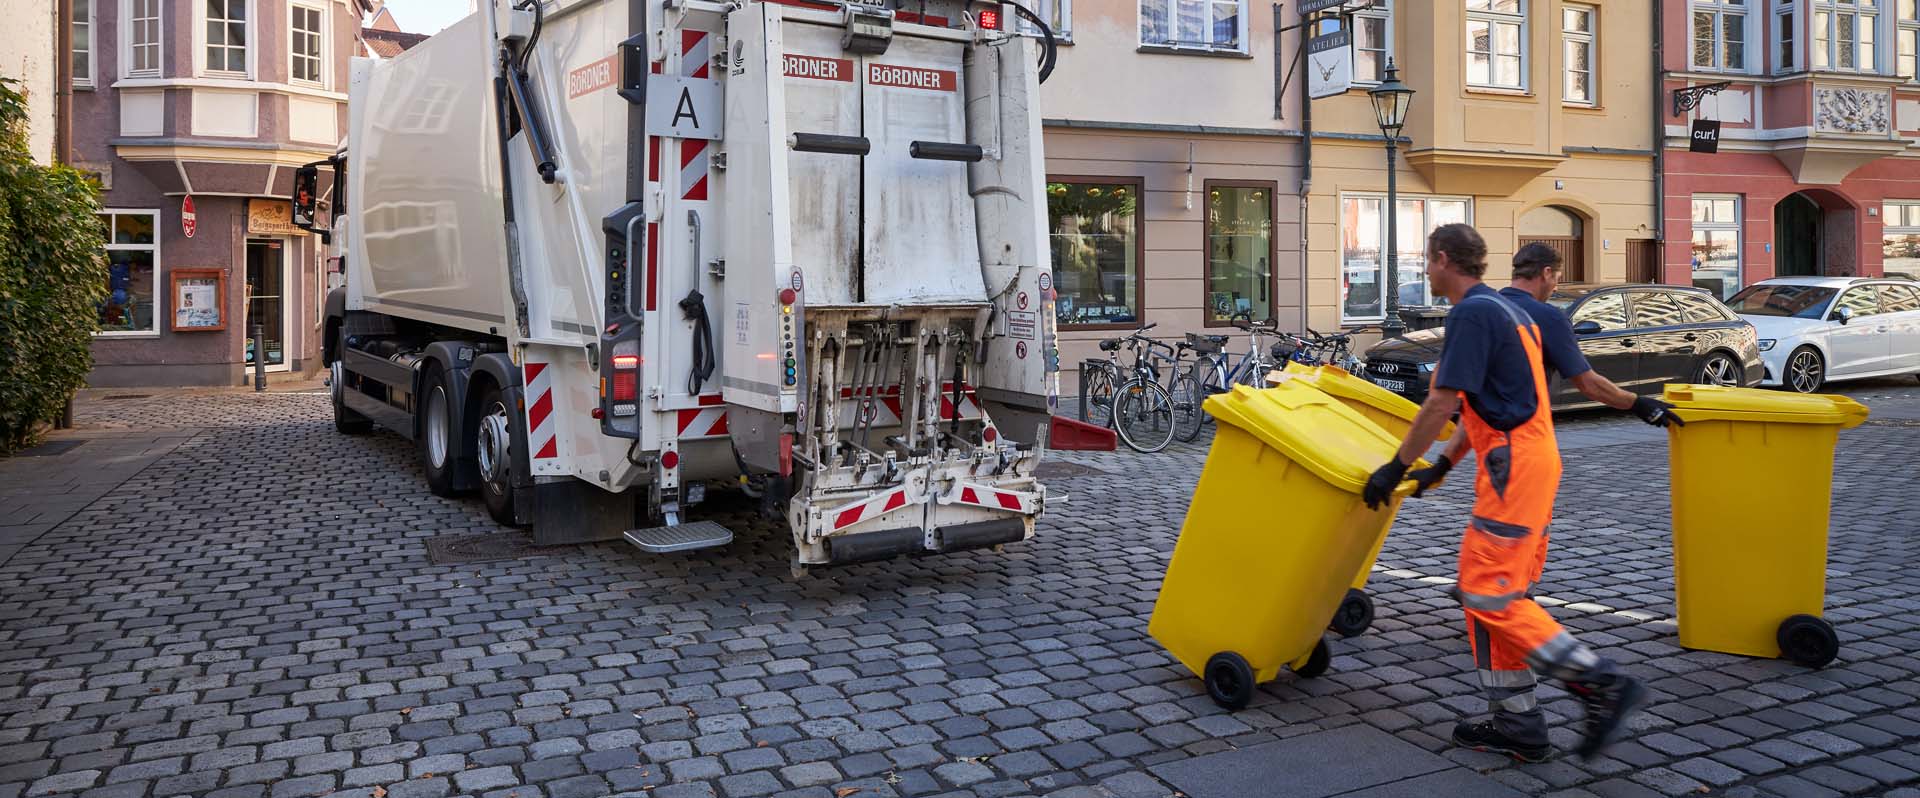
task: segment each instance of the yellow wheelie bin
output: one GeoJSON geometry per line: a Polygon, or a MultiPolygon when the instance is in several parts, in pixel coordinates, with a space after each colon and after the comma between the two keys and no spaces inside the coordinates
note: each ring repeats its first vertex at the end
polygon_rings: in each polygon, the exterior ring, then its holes
{"type": "Polygon", "coordinates": [[[1860,426],[1869,416],[1868,408],[1850,398],[1698,385],[1667,385],[1663,394],[1685,426],[1669,426],[1675,588],[1680,643],[1683,647],[1759,657],[1783,657],[1809,667],[1822,667],[1837,655],[1839,644],[1834,627],[1822,618],[1833,463],[1838,430],[1860,426]]]}
{"type": "Polygon", "coordinates": [[[1340,402],[1301,380],[1288,380],[1263,391],[1240,385],[1206,400],[1204,407],[1218,427],[1149,623],[1149,633],[1189,669],[1203,677],[1212,700],[1232,710],[1248,704],[1258,683],[1273,679],[1284,666],[1307,678],[1326,670],[1331,655],[1321,635],[1369,551],[1391,525],[1399,501],[1413,486],[1405,482],[1387,507],[1369,511],[1359,495],[1372,471],[1394,454],[1399,442],[1340,402]],[[1275,497],[1284,497],[1284,511],[1276,511],[1275,497]]]}
{"type": "MultiPolygon", "coordinates": [[[[1349,407],[1397,440],[1404,439],[1420,406],[1410,400],[1333,365],[1310,366],[1290,361],[1278,379],[1296,378],[1303,380],[1349,407]]],[[[1375,612],[1373,602],[1366,589],[1372,569],[1384,544],[1384,529],[1357,575],[1350,589],[1333,616],[1327,628],[1345,637],[1352,637],[1364,632],[1369,628],[1375,612]]],[[[1450,440],[1455,427],[1450,421],[1440,434],[1440,440],[1450,440]]]]}

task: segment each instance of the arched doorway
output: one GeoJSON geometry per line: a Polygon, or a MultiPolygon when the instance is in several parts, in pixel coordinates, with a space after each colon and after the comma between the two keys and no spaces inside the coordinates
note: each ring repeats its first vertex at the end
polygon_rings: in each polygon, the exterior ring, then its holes
{"type": "Polygon", "coordinates": [[[1774,247],[1776,276],[1815,276],[1822,273],[1822,256],[1821,236],[1824,212],[1820,204],[1803,193],[1794,193],[1782,199],[1774,208],[1774,247]]]}
{"type": "Polygon", "coordinates": [[[1588,279],[1584,263],[1585,248],[1583,235],[1584,225],[1580,216],[1569,209],[1559,206],[1542,206],[1526,212],[1517,222],[1518,244],[1523,247],[1532,243],[1542,243],[1552,247],[1559,253],[1563,261],[1561,280],[1569,282],[1582,282],[1588,279]]]}

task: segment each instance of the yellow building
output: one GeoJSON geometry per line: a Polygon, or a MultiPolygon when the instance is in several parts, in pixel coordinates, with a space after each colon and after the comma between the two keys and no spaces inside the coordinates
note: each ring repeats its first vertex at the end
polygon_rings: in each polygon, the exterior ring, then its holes
{"type": "Polygon", "coordinates": [[[1043,0],[1036,5],[1069,32],[1058,69],[1042,92],[1056,256],[1061,285],[1062,366],[1072,373],[1082,358],[1099,356],[1092,343],[1142,323],[1158,323],[1153,336],[1176,341],[1186,332],[1229,332],[1223,311],[1277,319],[1283,328],[1328,331],[1383,322],[1386,153],[1366,90],[1378,84],[1388,57],[1416,93],[1402,139],[1398,175],[1399,264],[1404,305],[1426,302],[1422,256],[1424,234],[1441,221],[1469,221],[1482,230],[1491,250],[1490,278],[1504,283],[1510,256],[1524,241],[1544,240],[1566,253],[1570,278],[1598,281],[1652,280],[1657,261],[1652,0],[1373,0],[1350,0],[1355,86],[1345,94],[1306,102],[1307,65],[1294,65],[1305,40],[1294,8],[1249,0],[1043,0]],[[1136,203],[1100,202],[1086,193],[1118,189],[1137,193],[1136,203]]]}
{"type": "Polygon", "coordinates": [[[1576,3],[1569,0],[1398,0],[1355,16],[1355,88],[1343,95],[1313,101],[1308,180],[1307,315],[1315,329],[1381,322],[1381,253],[1385,248],[1385,151],[1367,90],[1378,83],[1383,58],[1390,56],[1415,94],[1402,137],[1398,176],[1398,259],[1402,304],[1425,303],[1424,234],[1439,223],[1465,220],[1480,229],[1489,246],[1489,280],[1504,283],[1512,254],[1527,241],[1546,241],[1564,254],[1568,280],[1615,282],[1650,278],[1657,259],[1654,151],[1652,9],[1649,0],[1576,3]],[[1379,52],[1365,49],[1372,40],[1393,42],[1379,52]]]}

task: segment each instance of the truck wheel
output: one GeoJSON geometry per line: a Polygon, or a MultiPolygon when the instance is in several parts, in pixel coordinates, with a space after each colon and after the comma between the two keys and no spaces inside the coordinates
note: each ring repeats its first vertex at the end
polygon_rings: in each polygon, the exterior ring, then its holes
{"type": "Polygon", "coordinates": [[[343,434],[357,435],[369,432],[373,425],[370,419],[346,407],[344,399],[346,373],[342,361],[337,359],[331,364],[329,381],[334,423],[337,431],[343,434]]]}
{"type": "Polygon", "coordinates": [[[454,485],[454,470],[456,463],[453,454],[456,431],[453,427],[453,415],[445,370],[433,365],[427,375],[424,401],[421,406],[420,429],[418,441],[422,464],[430,491],[436,496],[451,497],[459,494],[454,485]]]}
{"type": "Polygon", "coordinates": [[[477,456],[481,493],[490,516],[498,523],[515,527],[512,480],[513,475],[512,420],[499,388],[487,381],[478,402],[479,414],[476,423],[474,450],[477,456]]]}

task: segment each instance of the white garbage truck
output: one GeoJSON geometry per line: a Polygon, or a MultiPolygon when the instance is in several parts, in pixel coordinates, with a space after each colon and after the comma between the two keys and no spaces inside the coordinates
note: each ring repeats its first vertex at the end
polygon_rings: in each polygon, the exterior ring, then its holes
{"type": "Polygon", "coordinates": [[[1045,23],[1017,4],[963,0],[894,0],[886,5],[808,0],[482,0],[478,11],[393,59],[353,62],[347,139],[335,156],[296,173],[294,223],[325,233],[345,281],[327,300],[324,346],[337,429],[350,434],[380,426],[416,440],[429,489],[440,495],[478,492],[497,521],[530,527],[539,545],[624,538],[649,553],[726,545],[733,532],[694,509],[712,484],[737,483],[791,525],[795,568],[996,546],[1029,538],[1048,497],[1035,472],[1055,421],[1058,369],[1037,91],[1054,57],[1045,23]]]}

